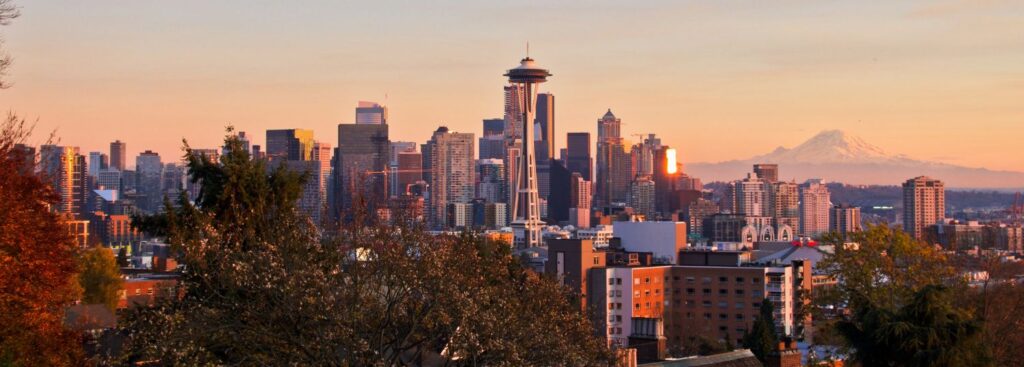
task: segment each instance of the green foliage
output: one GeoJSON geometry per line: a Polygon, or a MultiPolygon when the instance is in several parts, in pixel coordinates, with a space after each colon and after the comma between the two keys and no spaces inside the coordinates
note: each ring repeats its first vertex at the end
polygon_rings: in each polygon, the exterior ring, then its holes
{"type": "Polygon", "coordinates": [[[117,260],[117,265],[120,267],[127,267],[131,264],[129,264],[129,259],[127,253],[127,247],[122,247],[118,249],[117,260]]]}
{"type": "Polygon", "coordinates": [[[93,247],[83,252],[79,258],[79,265],[81,272],[79,276],[79,282],[83,291],[82,302],[86,304],[103,304],[112,311],[116,309],[120,291],[123,287],[124,282],[116,259],[110,249],[101,247],[93,247]]]}
{"type": "Polygon", "coordinates": [[[952,293],[948,287],[929,285],[916,292],[911,301],[895,310],[872,306],[857,308],[852,320],[839,322],[838,327],[840,332],[855,350],[855,360],[869,366],[986,366],[991,364],[987,349],[982,339],[982,326],[971,314],[954,306],[951,301],[952,293]]]}
{"type": "Polygon", "coordinates": [[[187,154],[191,179],[202,185],[196,206],[182,200],[155,223],[167,223],[163,230],[184,268],[181,298],[164,300],[153,308],[136,310],[126,321],[130,337],[127,359],[156,359],[168,364],[193,365],[414,365],[446,360],[453,365],[591,365],[611,360],[609,351],[563,287],[525,271],[506,246],[493,243],[472,234],[432,236],[419,227],[371,225],[358,221],[342,228],[337,235],[323,240],[313,224],[294,209],[303,177],[281,169],[268,169],[262,161],[251,160],[234,138],[227,138],[228,151],[218,163],[187,154]]]}
{"type": "Polygon", "coordinates": [[[750,350],[760,361],[765,362],[768,354],[776,350],[779,341],[775,326],[774,313],[774,309],[770,300],[766,298],[761,303],[758,316],[749,330],[743,337],[743,345],[750,350]]]}
{"type": "Polygon", "coordinates": [[[818,268],[837,280],[837,285],[823,290],[814,301],[820,324],[825,323],[821,330],[830,330],[851,348],[853,359],[865,365],[916,366],[983,366],[989,364],[987,345],[981,342],[981,323],[968,308],[962,308],[950,301],[951,295],[969,291],[945,255],[931,246],[915,240],[900,230],[883,225],[869,225],[864,231],[850,234],[845,241],[834,234],[826,236],[826,242],[835,246],[835,252],[818,264],[818,268]],[[846,309],[827,320],[822,310],[846,309]]]}

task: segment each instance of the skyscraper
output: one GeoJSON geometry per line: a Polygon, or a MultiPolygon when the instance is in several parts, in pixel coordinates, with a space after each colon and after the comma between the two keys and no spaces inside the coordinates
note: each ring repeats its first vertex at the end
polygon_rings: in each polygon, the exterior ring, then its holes
{"type": "Polygon", "coordinates": [[[753,164],[753,170],[756,176],[762,180],[768,183],[778,182],[778,164],[765,164],[753,164]]]}
{"type": "Polygon", "coordinates": [[[903,222],[904,230],[915,238],[921,239],[925,227],[936,224],[945,217],[945,196],[944,185],[942,181],[925,176],[910,179],[903,183],[903,222]]]}
{"type": "Polygon", "coordinates": [[[268,159],[272,161],[277,160],[311,160],[314,138],[313,130],[295,129],[281,129],[279,130],[267,130],[266,135],[265,153],[268,159]]]}
{"type": "Polygon", "coordinates": [[[809,180],[800,188],[800,206],[801,210],[800,233],[807,236],[816,236],[829,231],[829,226],[830,210],[832,206],[830,198],[830,193],[826,185],[820,180],[809,180]]]}
{"type": "Polygon", "coordinates": [[[387,198],[387,172],[389,157],[388,124],[338,124],[338,144],[334,172],[335,199],[336,218],[341,219],[350,214],[357,200],[363,200],[371,211],[381,206],[387,198]]]}
{"type": "MultiPolygon", "coordinates": [[[[512,223],[515,244],[521,248],[541,246],[542,242],[540,229],[541,225],[540,200],[538,188],[535,146],[531,142],[534,136],[534,127],[532,123],[523,123],[521,133],[522,143],[517,178],[518,185],[516,199],[512,204],[514,219],[512,223]]],[[[540,68],[530,57],[521,60],[520,65],[510,70],[505,74],[509,79],[509,83],[517,87],[520,92],[515,102],[521,109],[521,121],[530,122],[534,121],[534,109],[536,100],[537,84],[545,82],[550,73],[545,69],[540,68]]]]}
{"type": "MultiPolygon", "coordinates": [[[[652,172],[652,176],[655,187],[655,197],[654,210],[659,213],[669,213],[671,205],[670,195],[679,189],[677,186],[679,173],[676,154],[676,150],[666,146],[661,146],[654,150],[651,163],[648,163],[652,172]]],[[[650,138],[646,140],[644,149],[650,149],[654,147],[654,144],[647,144],[655,139],[652,133],[650,138]]]]}
{"type": "Polygon", "coordinates": [[[539,129],[536,134],[536,158],[538,163],[544,163],[551,159],[555,159],[555,98],[553,94],[547,93],[539,93],[537,96],[536,109],[535,128],[539,129]]]}
{"type": "Polygon", "coordinates": [[[562,162],[551,160],[549,165],[550,169],[550,195],[547,201],[547,215],[546,219],[550,222],[560,223],[569,221],[569,216],[571,201],[571,189],[573,173],[566,168],[562,162]]]}
{"type": "Polygon", "coordinates": [[[591,204],[593,196],[591,182],[587,180],[578,172],[573,172],[570,179],[569,216],[569,223],[578,228],[590,228],[591,204]]]}
{"type": "Polygon", "coordinates": [[[400,196],[406,194],[410,185],[414,185],[419,181],[423,180],[422,164],[423,160],[421,153],[414,151],[406,151],[398,153],[397,167],[398,173],[394,176],[396,177],[397,195],[394,196],[400,196]]]}
{"type": "Polygon", "coordinates": [[[567,133],[566,166],[571,172],[576,172],[580,173],[583,179],[588,181],[592,180],[591,169],[593,162],[591,154],[591,148],[590,133],[584,132],[567,133]]]}
{"type": "Polygon", "coordinates": [[[861,230],[861,223],[860,208],[858,207],[843,204],[834,206],[832,210],[830,229],[831,231],[836,232],[844,236],[851,232],[856,232],[861,230]]]}
{"type": "Polygon", "coordinates": [[[163,164],[158,153],[147,150],[138,155],[136,159],[136,165],[137,185],[136,189],[138,193],[144,195],[144,201],[140,202],[140,209],[150,212],[158,212],[162,204],[163,200],[161,193],[163,192],[162,183],[163,164]]]}
{"type": "Polygon", "coordinates": [[[655,211],[656,192],[655,187],[655,182],[648,176],[637,176],[632,182],[631,186],[630,205],[633,209],[634,213],[642,215],[648,220],[654,220],[656,216],[655,211]]]}
{"type": "Polygon", "coordinates": [[[127,154],[126,149],[126,143],[119,140],[115,140],[114,142],[110,143],[110,150],[109,154],[110,164],[109,162],[110,167],[118,170],[123,171],[127,168],[126,165],[126,158],[127,154]]]}
{"type": "Polygon", "coordinates": [[[479,159],[504,159],[506,154],[505,149],[505,119],[483,119],[483,134],[479,139],[479,159]]]}
{"type": "Polygon", "coordinates": [[[523,112],[520,104],[523,97],[523,90],[521,85],[515,84],[511,84],[504,87],[504,132],[506,140],[510,143],[522,139],[523,120],[523,112]]]}
{"type": "Polygon", "coordinates": [[[605,207],[615,203],[624,203],[629,201],[629,190],[632,179],[631,174],[631,156],[627,151],[623,140],[620,134],[621,119],[617,118],[609,109],[603,117],[597,121],[598,129],[595,192],[597,206],[605,207]]]}
{"type": "Polygon", "coordinates": [[[388,116],[387,109],[388,108],[375,102],[367,101],[359,101],[356,110],[356,124],[387,124],[388,116]]]}
{"type": "Polygon", "coordinates": [[[787,226],[794,230],[799,230],[800,214],[800,209],[799,186],[793,182],[774,182],[766,184],[768,189],[768,202],[769,208],[767,214],[774,217],[776,228],[780,228],[787,226]]]}
{"type": "Polygon", "coordinates": [[[507,190],[507,181],[505,171],[504,162],[500,159],[481,159],[477,161],[477,181],[476,197],[485,199],[487,203],[506,202],[508,197],[507,190]]]}
{"type": "Polygon", "coordinates": [[[98,177],[100,171],[104,170],[108,168],[108,156],[100,152],[89,152],[89,158],[88,163],[89,175],[94,178],[98,177]]]}
{"type": "Polygon", "coordinates": [[[474,135],[470,133],[460,133],[448,132],[446,128],[443,133],[435,133],[430,145],[431,153],[431,170],[430,195],[429,199],[431,224],[436,228],[443,228],[449,217],[449,204],[460,203],[469,203],[473,198],[475,189],[474,144],[474,135]]]}
{"type": "Polygon", "coordinates": [[[61,199],[54,209],[58,212],[73,216],[82,216],[88,191],[87,182],[88,171],[85,157],[79,154],[78,147],[43,145],[40,149],[40,161],[42,170],[51,181],[52,186],[61,199]]]}
{"type": "Polygon", "coordinates": [[[767,215],[767,209],[768,209],[766,188],[764,182],[751,173],[745,179],[735,182],[735,203],[736,213],[751,217],[751,216],[762,217],[767,215]]]}

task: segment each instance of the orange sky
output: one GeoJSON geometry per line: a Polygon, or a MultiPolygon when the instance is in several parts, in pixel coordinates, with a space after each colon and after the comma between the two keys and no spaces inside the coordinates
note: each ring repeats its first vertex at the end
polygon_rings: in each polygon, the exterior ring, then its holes
{"type": "Polygon", "coordinates": [[[352,122],[357,100],[388,100],[393,140],[424,141],[439,123],[458,131],[480,133],[480,119],[501,116],[503,71],[515,65],[530,40],[532,56],[555,74],[542,89],[556,94],[558,146],[563,147],[565,131],[594,131],[596,119],[609,107],[624,121],[623,134],[655,132],[678,151],[682,162],[730,160],[765,153],[780,145],[793,146],[823,129],[843,129],[887,150],[917,158],[987,168],[1024,171],[1024,2],[991,0],[931,2],[755,1],[680,2],[519,2],[475,1],[408,2],[382,1],[341,4],[331,1],[274,2],[264,1],[17,1],[24,15],[1,30],[7,51],[17,58],[8,78],[15,86],[0,92],[0,106],[37,121],[38,132],[57,130],[64,144],[104,151],[112,139],[126,140],[132,157],[143,148],[178,156],[183,137],[197,147],[216,146],[227,123],[256,136],[259,144],[267,128],[313,128],[318,138],[336,145],[336,124],[352,122]]]}

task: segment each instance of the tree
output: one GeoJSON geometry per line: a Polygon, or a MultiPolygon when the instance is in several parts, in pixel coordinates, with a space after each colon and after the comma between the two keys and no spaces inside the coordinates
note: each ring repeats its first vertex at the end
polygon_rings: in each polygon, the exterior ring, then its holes
{"type": "Polygon", "coordinates": [[[186,144],[190,178],[201,187],[195,206],[182,199],[177,207],[168,206],[165,215],[138,221],[150,231],[164,234],[183,267],[181,297],[162,300],[155,307],[137,309],[127,318],[128,359],[156,359],[168,364],[343,365],[417,365],[431,361],[454,365],[591,365],[611,361],[610,353],[564,287],[526,271],[506,247],[472,234],[432,236],[419,226],[372,224],[357,215],[336,234],[323,239],[311,221],[294,208],[305,178],[280,167],[268,168],[263,160],[252,160],[236,138],[226,138],[227,152],[218,163],[192,155],[186,144]]]}
{"type": "Polygon", "coordinates": [[[130,265],[129,260],[127,253],[127,247],[120,247],[118,250],[117,259],[116,259],[118,267],[127,267],[130,265]]]}
{"type": "Polygon", "coordinates": [[[112,311],[116,310],[120,291],[123,287],[124,281],[121,276],[118,264],[111,250],[103,247],[93,247],[83,252],[79,259],[81,273],[79,277],[79,282],[83,290],[82,302],[86,304],[103,304],[112,311]]]}
{"type": "Polygon", "coordinates": [[[848,240],[832,234],[826,236],[825,242],[835,247],[834,253],[819,262],[818,267],[838,282],[835,286],[824,289],[813,302],[822,330],[832,330],[851,350],[853,359],[865,365],[921,366],[926,365],[989,365],[987,346],[981,343],[980,321],[971,310],[950,301],[951,294],[964,294],[969,291],[947,257],[933,247],[915,240],[900,230],[884,225],[869,225],[864,231],[849,234],[848,240]],[[823,310],[832,310],[827,315],[823,310]]]}
{"type": "MultiPolygon", "coordinates": [[[[4,26],[10,24],[10,21],[20,16],[20,13],[11,0],[0,0],[0,26],[4,26]]],[[[9,87],[9,84],[5,83],[3,78],[6,74],[6,70],[12,63],[12,58],[4,53],[2,48],[4,39],[0,38],[0,90],[9,87]]]]}
{"type": "Polygon", "coordinates": [[[57,217],[48,207],[57,203],[60,199],[44,179],[36,174],[34,156],[22,145],[32,133],[23,121],[12,114],[0,123],[0,364],[61,366],[66,365],[81,365],[82,355],[79,336],[63,328],[64,309],[76,300],[80,291],[75,280],[77,246],[57,217]]]}
{"type": "Polygon", "coordinates": [[[760,361],[765,362],[768,354],[776,350],[778,343],[778,335],[776,332],[774,316],[774,307],[770,300],[766,298],[761,303],[758,316],[755,320],[749,331],[747,331],[743,337],[743,345],[750,350],[760,361]]]}
{"type": "Polygon", "coordinates": [[[841,321],[838,326],[840,332],[850,343],[854,350],[853,360],[868,366],[987,366],[992,364],[982,338],[983,334],[981,323],[965,310],[955,307],[950,299],[952,295],[949,288],[937,285],[928,285],[915,293],[911,301],[895,310],[870,305],[856,309],[852,320],[841,321]]]}

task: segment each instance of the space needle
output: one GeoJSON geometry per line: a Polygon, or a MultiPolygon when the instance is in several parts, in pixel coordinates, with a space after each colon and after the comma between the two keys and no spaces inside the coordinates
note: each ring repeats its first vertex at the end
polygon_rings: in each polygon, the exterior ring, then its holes
{"type": "Polygon", "coordinates": [[[539,202],[534,137],[534,123],[535,105],[537,98],[537,84],[545,82],[551,74],[545,69],[538,66],[535,61],[528,56],[521,60],[520,65],[507,71],[504,75],[508,77],[510,83],[519,87],[521,91],[518,102],[521,108],[522,116],[521,154],[517,157],[518,161],[515,181],[517,189],[514,201],[512,205],[512,221],[511,226],[513,230],[515,246],[519,248],[527,248],[541,246],[541,231],[542,223],[540,219],[539,202]]]}

